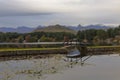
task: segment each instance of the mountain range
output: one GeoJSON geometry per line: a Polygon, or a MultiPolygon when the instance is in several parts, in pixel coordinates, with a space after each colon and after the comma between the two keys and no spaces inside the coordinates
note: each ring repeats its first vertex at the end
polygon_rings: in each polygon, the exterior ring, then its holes
{"type": "Polygon", "coordinates": [[[20,26],[22,27],[12,28],[6,27],[2,27],[0,28],[0,32],[12,32],[23,33],[27,33],[31,32],[36,28],[25,27],[27,26],[20,26]]]}
{"type": "Polygon", "coordinates": [[[36,32],[42,31],[47,32],[72,32],[72,33],[76,31],[90,29],[104,29],[105,30],[110,28],[112,27],[98,24],[96,25],[88,25],[84,26],[80,25],[76,26],[67,26],[57,25],[43,26],[39,26],[36,28],[32,28],[24,26],[19,27],[15,28],[3,27],[0,28],[0,32],[12,32],[23,33],[36,32]]]}
{"type": "Polygon", "coordinates": [[[110,26],[107,26],[99,24],[93,25],[89,25],[83,26],[79,24],[78,26],[67,26],[71,29],[77,31],[81,30],[94,29],[104,29],[105,30],[111,28],[110,26]]]}

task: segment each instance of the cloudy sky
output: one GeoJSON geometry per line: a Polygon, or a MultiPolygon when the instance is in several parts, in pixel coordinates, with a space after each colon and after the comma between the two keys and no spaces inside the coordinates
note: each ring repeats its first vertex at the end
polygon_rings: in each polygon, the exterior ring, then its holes
{"type": "Polygon", "coordinates": [[[59,24],[66,25],[73,25],[84,24],[82,25],[91,24],[119,24],[120,20],[120,0],[0,0],[0,27],[9,27],[26,26],[35,27],[39,25],[59,24]]]}

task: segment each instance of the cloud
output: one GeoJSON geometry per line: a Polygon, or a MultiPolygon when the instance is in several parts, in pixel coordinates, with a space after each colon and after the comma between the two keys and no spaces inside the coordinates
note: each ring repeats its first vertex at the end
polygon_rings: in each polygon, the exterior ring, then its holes
{"type": "Polygon", "coordinates": [[[21,21],[28,20],[23,23],[25,24],[25,22],[27,23],[26,25],[35,25],[35,20],[37,22],[36,25],[39,23],[40,24],[53,24],[57,23],[66,24],[78,24],[80,23],[85,24],[94,23],[98,23],[103,24],[101,23],[107,24],[111,24],[109,23],[115,24],[113,23],[118,24],[120,21],[120,4],[120,0],[0,0],[0,20],[2,23],[0,21],[0,24],[2,24],[3,25],[13,23],[11,24],[16,24],[16,26],[19,21],[23,22],[21,21]],[[13,20],[16,19],[16,23],[15,23],[11,21],[9,23],[5,20],[11,20],[9,19],[13,20]],[[14,16],[18,16],[19,17],[12,17],[14,16]],[[24,16],[20,18],[19,16],[20,16],[24,16]],[[1,17],[5,17],[5,18],[1,18],[1,17]],[[31,22],[33,21],[34,23],[31,22]],[[3,19],[3,21],[1,20],[3,19]]]}
{"type": "Polygon", "coordinates": [[[63,12],[67,10],[68,10],[66,5],[64,5],[64,2],[68,1],[67,2],[69,1],[67,0],[66,1],[60,0],[48,0],[50,1],[46,0],[0,0],[0,13],[1,11],[0,15],[4,16],[3,15],[5,14],[6,16],[7,14],[10,15],[18,14],[19,15],[25,13],[26,15],[26,13],[30,14],[31,12],[31,14],[35,13],[39,14],[37,13],[48,13],[59,12],[63,12]]]}
{"type": "Polygon", "coordinates": [[[92,13],[90,12],[105,11],[103,12],[110,10],[108,11],[112,11],[119,10],[120,6],[119,7],[120,2],[119,0],[113,1],[115,0],[0,0],[0,13],[1,11],[0,15],[6,14],[11,15],[17,14],[19,15],[24,13],[27,14],[28,12],[28,14],[32,13],[30,14],[47,13],[65,13],[69,12],[68,13],[72,12],[72,13],[76,12],[81,13],[81,12],[83,13],[88,12],[92,13]]]}
{"type": "Polygon", "coordinates": [[[43,11],[42,7],[39,6],[39,8],[36,7],[38,6],[34,4],[30,1],[34,1],[34,0],[29,1],[27,0],[26,1],[20,0],[0,0],[0,16],[25,16],[29,15],[27,16],[32,15],[32,16],[35,15],[47,15],[52,14],[52,12],[44,11],[43,11]]]}

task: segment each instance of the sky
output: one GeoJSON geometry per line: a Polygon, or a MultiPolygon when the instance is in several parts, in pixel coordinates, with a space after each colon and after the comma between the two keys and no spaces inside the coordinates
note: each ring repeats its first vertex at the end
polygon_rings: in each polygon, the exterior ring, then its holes
{"type": "Polygon", "coordinates": [[[120,0],[0,0],[0,27],[14,27],[23,26],[36,27],[39,25],[52,25],[56,24],[67,25],[76,25],[80,24],[84,25],[93,24],[99,24],[114,25],[118,25],[120,21],[120,0]]]}

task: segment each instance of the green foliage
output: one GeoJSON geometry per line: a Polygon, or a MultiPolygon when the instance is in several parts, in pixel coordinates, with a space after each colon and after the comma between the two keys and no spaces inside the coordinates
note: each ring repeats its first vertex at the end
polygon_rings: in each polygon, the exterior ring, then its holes
{"type": "Polygon", "coordinates": [[[68,38],[71,39],[75,38],[75,34],[70,33],[66,32],[38,32],[26,33],[22,34],[18,33],[4,33],[0,32],[0,42],[20,42],[21,43],[25,40],[27,42],[38,42],[41,38],[42,40],[40,41],[63,41],[64,40],[64,36],[70,37],[68,38]]]}
{"type": "MultiPolygon", "coordinates": [[[[0,32],[0,42],[18,42],[22,43],[25,39],[26,42],[35,42],[42,41],[42,42],[46,41],[50,42],[51,41],[64,41],[65,36],[70,40],[76,38],[81,42],[85,40],[89,42],[94,44],[95,45],[99,45],[104,44],[107,39],[112,39],[110,40],[116,41],[120,43],[120,38],[119,40],[120,32],[120,26],[114,28],[110,28],[106,30],[99,29],[101,30],[92,29],[79,31],[78,31],[76,35],[72,33],[68,32],[40,32],[24,33],[23,34],[12,32],[8,32],[6,33],[0,32]]],[[[55,27],[57,28],[56,25],[55,27]]],[[[60,27],[63,28],[65,27],[60,27]]]]}
{"type": "Polygon", "coordinates": [[[19,40],[16,42],[22,43],[24,41],[24,37],[22,35],[17,38],[19,40]]]}
{"type": "Polygon", "coordinates": [[[50,38],[46,37],[45,36],[44,34],[40,39],[40,42],[47,42],[51,41],[50,38]]]}
{"type": "Polygon", "coordinates": [[[12,42],[13,39],[17,39],[19,35],[20,37],[21,34],[13,32],[12,34],[12,32],[4,33],[0,32],[0,42],[12,42]]]}
{"type": "Polygon", "coordinates": [[[61,49],[62,50],[61,48],[2,48],[1,50],[0,48],[0,52],[3,51],[17,51],[30,50],[57,50],[61,49]]]}
{"type": "MultiPolygon", "coordinates": [[[[82,42],[85,40],[83,39],[85,39],[91,43],[93,43],[95,45],[106,45],[105,41],[107,40],[105,39],[114,39],[112,40],[116,39],[116,36],[120,36],[120,26],[113,28],[106,29],[108,30],[98,29],[100,30],[92,29],[86,30],[78,31],[77,35],[77,39],[82,42]]],[[[118,37],[117,40],[119,43],[118,37]]]]}

